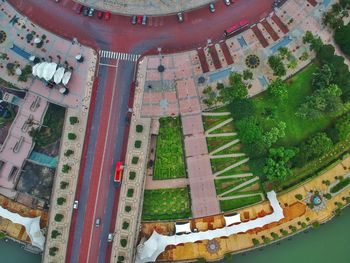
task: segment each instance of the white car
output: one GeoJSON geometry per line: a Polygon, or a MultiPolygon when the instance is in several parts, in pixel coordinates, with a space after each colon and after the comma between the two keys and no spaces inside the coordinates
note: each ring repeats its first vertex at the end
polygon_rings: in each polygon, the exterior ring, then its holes
{"type": "Polygon", "coordinates": [[[114,237],[114,234],[113,233],[109,233],[108,236],[108,240],[106,241],[111,242],[112,242],[114,237]]]}
{"type": "Polygon", "coordinates": [[[79,203],[78,199],[77,201],[76,199],[73,204],[73,209],[78,209],[79,203]]]}
{"type": "Polygon", "coordinates": [[[230,0],[224,0],[224,2],[228,7],[231,3],[230,0]]]}

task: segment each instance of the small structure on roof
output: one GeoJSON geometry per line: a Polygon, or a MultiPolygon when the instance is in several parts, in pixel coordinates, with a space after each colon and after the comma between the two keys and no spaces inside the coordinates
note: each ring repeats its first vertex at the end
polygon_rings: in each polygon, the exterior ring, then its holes
{"type": "Polygon", "coordinates": [[[240,214],[236,214],[232,215],[225,215],[224,217],[226,224],[226,226],[229,226],[237,223],[241,223],[241,221],[240,214]]]}
{"type": "Polygon", "coordinates": [[[191,230],[191,226],[190,222],[176,222],[175,226],[175,230],[177,235],[180,234],[185,234],[193,232],[191,230]]]}

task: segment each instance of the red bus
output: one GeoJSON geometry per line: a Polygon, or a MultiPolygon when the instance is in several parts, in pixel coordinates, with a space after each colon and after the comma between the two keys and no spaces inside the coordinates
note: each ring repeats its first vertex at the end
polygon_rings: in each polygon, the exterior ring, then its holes
{"type": "Polygon", "coordinates": [[[224,31],[224,35],[227,37],[233,34],[242,29],[243,29],[249,25],[249,21],[247,20],[243,20],[239,22],[239,23],[232,26],[224,31]]]}
{"type": "Polygon", "coordinates": [[[114,177],[114,182],[118,184],[120,184],[122,176],[123,165],[122,162],[118,161],[116,164],[116,167],[114,177]]]}

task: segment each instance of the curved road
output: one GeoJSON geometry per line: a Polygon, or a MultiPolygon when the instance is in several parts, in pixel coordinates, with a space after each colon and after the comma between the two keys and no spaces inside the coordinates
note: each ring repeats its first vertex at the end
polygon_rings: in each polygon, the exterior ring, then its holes
{"type": "MultiPolygon", "coordinates": [[[[68,246],[67,261],[72,263],[81,262],[109,262],[111,248],[107,241],[108,232],[113,232],[119,195],[119,191],[113,187],[112,175],[116,161],[124,158],[123,152],[127,136],[123,136],[128,127],[125,121],[131,85],[133,79],[134,63],[126,61],[113,61],[107,60],[102,63],[114,64],[118,67],[99,66],[98,79],[95,83],[84,151],[76,198],[80,200],[79,210],[73,214],[71,232],[68,246]],[[102,223],[99,228],[95,228],[95,220],[98,216],[102,223]]],[[[215,42],[223,38],[223,30],[243,19],[247,19],[253,24],[267,15],[271,10],[272,0],[241,0],[227,7],[220,0],[216,7],[216,12],[212,15],[207,7],[184,14],[185,22],[179,24],[175,16],[157,17],[150,17],[148,26],[130,25],[130,17],[112,15],[109,21],[86,17],[76,14],[73,10],[74,3],[69,0],[62,0],[58,3],[52,0],[46,0],[44,5],[42,0],[8,0],[17,10],[35,23],[57,34],[70,40],[75,37],[81,43],[92,47],[96,50],[105,50],[136,54],[157,53],[157,48],[162,46],[162,52],[173,52],[195,48],[206,45],[208,38],[215,42]]]]}

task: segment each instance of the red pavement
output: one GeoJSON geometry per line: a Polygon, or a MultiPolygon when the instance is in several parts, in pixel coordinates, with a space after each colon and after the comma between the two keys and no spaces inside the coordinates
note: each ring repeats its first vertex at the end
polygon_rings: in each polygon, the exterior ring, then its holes
{"type": "Polygon", "coordinates": [[[227,64],[230,65],[234,63],[233,59],[229,51],[229,49],[226,43],[227,42],[221,42],[220,45],[222,51],[226,60],[227,64]]]}
{"type": "Polygon", "coordinates": [[[274,41],[276,41],[280,38],[279,37],[270,24],[265,20],[261,22],[261,23],[266,30],[270,35],[274,41]]]}
{"type": "Polygon", "coordinates": [[[273,14],[271,18],[272,18],[272,19],[282,31],[285,34],[289,32],[289,31],[288,27],[284,24],[276,14],[273,14]]]}
{"type": "Polygon", "coordinates": [[[198,57],[202,68],[203,73],[209,72],[209,66],[206,59],[205,53],[203,48],[201,48],[197,50],[198,57]]]}
{"type": "Polygon", "coordinates": [[[215,68],[216,69],[220,69],[222,67],[221,64],[221,63],[218,56],[217,51],[215,47],[215,45],[211,45],[209,48],[209,54],[211,55],[215,68]]]}
{"type": "Polygon", "coordinates": [[[256,25],[252,27],[252,29],[254,33],[258,39],[261,44],[264,48],[268,46],[268,42],[258,27],[256,25]]]}

